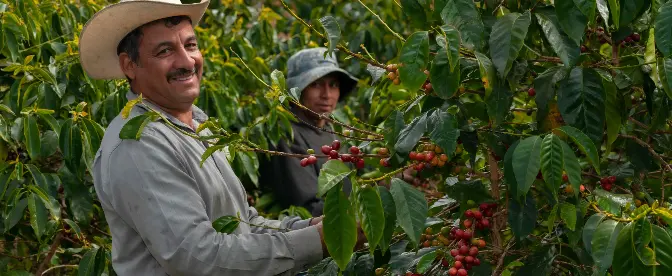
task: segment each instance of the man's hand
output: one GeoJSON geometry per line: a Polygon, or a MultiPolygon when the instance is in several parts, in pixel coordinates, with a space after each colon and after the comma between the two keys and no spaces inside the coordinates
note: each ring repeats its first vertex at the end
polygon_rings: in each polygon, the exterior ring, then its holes
{"type": "Polygon", "coordinates": [[[321,222],[322,222],[322,221],[324,217],[325,216],[318,216],[320,217],[315,217],[310,220],[310,224],[309,225],[311,226],[316,225],[321,222]]]}
{"type": "MultiPolygon", "coordinates": [[[[320,236],[320,240],[322,248],[323,254],[323,258],[329,257],[330,255],[327,248],[324,238],[323,227],[323,225],[320,218],[320,222],[319,222],[316,224],[315,224],[318,230],[320,236]]],[[[314,218],[313,221],[315,220],[314,218]]]]}

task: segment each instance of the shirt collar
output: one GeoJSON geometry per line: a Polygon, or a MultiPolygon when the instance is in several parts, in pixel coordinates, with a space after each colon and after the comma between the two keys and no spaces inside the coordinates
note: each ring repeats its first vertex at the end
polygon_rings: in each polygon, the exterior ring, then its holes
{"type": "MultiPolygon", "coordinates": [[[[152,109],[162,114],[172,123],[187,129],[191,129],[191,128],[164,110],[159,106],[148,99],[143,97],[143,103],[152,109]]],[[[194,105],[192,105],[192,112],[193,120],[200,124],[204,123],[208,118],[207,114],[201,110],[201,109],[194,105]]],[[[129,101],[137,98],[138,94],[135,93],[131,90],[129,90],[126,95],[126,97],[129,101]]],[[[145,110],[149,111],[145,106],[139,105],[135,105],[145,110]]]]}

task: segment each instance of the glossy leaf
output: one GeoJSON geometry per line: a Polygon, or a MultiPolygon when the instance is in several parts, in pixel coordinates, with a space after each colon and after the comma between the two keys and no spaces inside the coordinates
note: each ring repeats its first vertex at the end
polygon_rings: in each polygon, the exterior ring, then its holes
{"type": "Polygon", "coordinates": [[[538,109],[537,112],[537,120],[542,120],[549,112],[549,101],[555,98],[556,84],[555,77],[559,70],[562,70],[562,67],[556,66],[557,67],[552,67],[537,76],[533,83],[536,94],[534,98],[536,104],[538,109]]]}
{"type": "Polygon", "coordinates": [[[490,45],[496,45],[496,47],[490,47],[490,52],[493,63],[498,72],[500,77],[503,78],[507,76],[512,66],[513,62],[517,57],[523,46],[531,20],[531,15],[528,11],[522,14],[516,13],[511,13],[500,17],[492,28],[490,39],[490,45]]]}
{"type": "Polygon", "coordinates": [[[45,231],[48,218],[47,216],[47,212],[42,202],[36,194],[31,194],[27,196],[28,202],[28,207],[30,214],[30,224],[39,240],[45,231]]]}
{"type": "Polygon", "coordinates": [[[488,108],[488,114],[493,126],[498,126],[503,123],[506,117],[510,112],[510,108],[513,100],[512,93],[509,91],[507,86],[503,82],[499,82],[493,87],[493,91],[486,97],[485,101],[488,108]]]}
{"type": "Polygon", "coordinates": [[[457,141],[460,132],[458,128],[456,119],[449,113],[441,111],[435,111],[430,118],[431,129],[430,140],[437,145],[442,148],[444,153],[448,156],[452,156],[457,145],[457,141]]]}
{"type": "Polygon", "coordinates": [[[318,191],[317,196],[321,197],[342,181],[352,173],[355,172],[352,170],[340,160],[328,160],[322,167],[319,174],[318,179],[318,191]]]}
{"type": "Polygon", "coordinates": [[[402,180],[394,177],[392,180],[390,191],[395,204],[396,210],[397,222],[415,245],[419,245],[420,236],[422,233],[424,228],[427,215],[428,207],[424,194],[402,180]]]}
{"type": "Polygon", "coordinates": [[[414,26],[418,26],[419,27],[425,25],[427,20],[425,10],[418,0],[401,0],[400,2],[404,16],[410,20],[414,26]]]}
{"type": "Polygon", "coordinates": [[[589,218],[586,222],[583,228],[582,234],[584,246],[586,250],[590,255],[592,252],[592,245],[591,243],[593,239],[595,231],[600,223],[605,219],[605,215],[598,213],[596,213],[589,218]]]}
{"type": "Polygon", "coordinates": [[[597,9],[598,11],[604,21],[605,22],[609,22],[609,8],[607,2],[607,0],[598,0],[596,1],[597,9]]]}
{"type": "Polygon", "coordinates": [[[562,182],[563,168],[563,158],[562,141],[555,134],[549,134],[542,140],[541,151],[541,170],[545,181],[551,185],[554,194],[556,194],[562,182]]]}
{"type": "Polygon", "coordinates": [[[652,239],[654,247],[656,259],[659,265],[655,266],[655,271],[656,275],[672,275],[672,238],[668,232],[664,229],[656,225],[652,226],[653,239],[652,239]]]}
{"type": "Polygon", "coordinates": [[[441,99],[450,99],[457,91],[460,85],[461,70],[458,68],[452,69],[449,59],[449,54],[445,48],[440,48],[437,55],[432,62],[430,70],[430,81],[434,90],[441,99]]]}
{"type": "Polygon", "coordinates": [[[417,272],[422,274],[426,272],[431,267],[437,256],[437,255],[436,251],[429,252],[431,253],[426,254],[419,259],[417,266],[417,272]]]}
{"type": "Polygon", "coordinates": [[[651,0],[640,0],[636,1],[624,0],[620,0],[620,26],[626,26],[630,24],[636,20],[651,4],[651,0]]]}
{"type": "Polygon", "coordinates": [[[610,12],[611,10],[611,15],[612,21],[615,27],[615,29],[620,29],[620,4],[619,0],[608,0],[609,8],[610,12]]]}
{"type": "Polygon", "coordinates": [[[101,275],[105,269],[105,265],[106,259],[104,249],[99,247],[96,247],[91,249],[84,255],[80,261],[78,271],[78,276],[82,276],[101,275]]]}
{"type": "Polygon", "coordinates": [[[83,237],[82,235],[81,228],[73,221],[69,219],[64,219],[63,221],[68,224],[78,238],[82,238],[83,237]]]}
{"type": "Polygon", "coordinates": [[[58,122],[51,114],[37,113],[37,114],[43,121],[47,123],[47,124],[55,133],[59,133],[60,131],[60,126],[58,122]]]}
{"type": "Polygon", "coordinates": [[[339,25],[337,21],[334,17],[330,16],[326,16],[319,19],[320,22],[326,33],[328,43],[328,47],[327,56],[332,54],[336,46],[340,42],[341,34],[341,30],[339,25]]]}
{"type": "Polygon", "coordinates": [[[424,83],[427,77],[424,73],[425,70],[429,61],[429,39],[428,32],[423,31],[412,34],[405,42],[401,49],[399,60],[403,65],[398,69],[400,78],[403,86],[410,92],[418,91],[424,83]]]}
{"type": "Polygon", "coordinates": [[[560,25],[563,30],[577,45],[581,44],[585,34],[584,32],[588,23],[589,18],[576,4],[588,2],[590,0],[555,0],[555,11],[560,25]]]}
{"type": "Polygon", "coordinates": [[[215,230],[220,233],[232,234],[238,227],[240,223],[240,221],[237,217],[233,216],[223,216],[219,218],[212,222],[212,225],[215,230]]]}
{"type": "Polygon", "coordinates": [[[561,141],[562,148],[563,168],[567,175],[569,183],[572,185],[575,195],[579,195],[578,194],[580,190],[581,180],[581,170],[579,161],[574,152],[565,141],[561,141]]]}
{"type": "Polygon", "coordinates": [[[519,198],[518,185],[513,167],[513,158],[515,150],[519,144],[519,141],[516,141],[510,146],[505,155],[504,160],[504,178],[508,188],[509,193],[510,193],[512,198],[517,199],[519,198]]]}
{"type": "Polygon", "coordinates": [[[587,157],[590,162],[593,166],[598,174],[600,174],[600,170],[599,165],[600,163],[597,149],[592,141],[583,133],[579,130],[573,127],[569,126],[565,126],[555,129],[561,132],[568,136],[579,148],[587,157]]]}
{"type": "Polygon", "coordinates": [[[568,78],[559,84],[558,89],[558,106],[564,120],[570,125],[580,130],[593,140],[597,145],[601,140],[603,132],[605,119],[605,101],[604,90],[600,75],[592,69],[586,69],[578,67],[572,70],[568,78]]]}
{"type": "MultiPolygon", "coordinates": [[[[623,230],[619,233],[614,251],[613,264],[613,276],[630,275],[653,275],[653,268],[644,264],[637,256],[634,246],[633,233],[634,222],[631,222],[623,228],[623,230]]],[[[654,251],[650,251],[651,255],[654,251]]]]}
{"type": "Polygon", "coordinates": [[[381,186],[377,186],[383,208],[385,216],[385,227],[384,231],[379,243],[379,247],[382,252],[387,252],[391,243],[395,228],[396,228],[396,208],[393,197],[389,190],[385,187],[381,186]]]}
{"type": "Polygon", "coordinates": [[[329,190],[326,197],[324,205],[324,216],[323,223],[324,241],[331,256],[338,265],[341,270],[345,270],[351,258],[352,253],[357,241],[357,225],[355,219],[355,211],[351,203],[342,190],[339,184],[337,188],[329,190]]]}
{"type": "Polygon", "coordinates": [[[361,222],[361,226],[369,244],[369,249],[372,255],[383,235],[385,228],[385,215],[382,203],[381,198],[378,194],[377,189],[368,185],[367,187],[359,190],[357,194],[357,198],[358,216],[361,222]]]}
{"type": "Polygon", "coordinates": [[[41,151],[40,134],[38,127],[37,121],[35,117],[29,114],[23,121],[24,125],[23,129],[24,133],[25,142],[29,156],[33,159],[39,159],[41,151]]]}
{"type": "Polygon", "coordinates": [[[427,114],[425,113],[420,116],[415,118],[413,121],[400,131],[398,139],[394,147],[395,151],[404,154],[410,152],[415,146],[425,132],[427,128],[427,114]]]}
{"type": "Polygon", "coordinates": [[[63,123],[59,137],[59,144],[60,148],[65,160],[66,165],[70,171],[77,172],[81,165],[81,159],[83,152],[82,138],[80,130],[78,125],[73,123],[75,122],[71,119],[68,119],[63,123]]]}
{"type": "Polygon", "coordinates": [[[597,271],[603,271],[611,266],[614,256],[614,250],[616,246],[616,242],[623,227],[623,225],[613,220],[607,219],[598,225],[593,235],[593,238],[591,242],[593,259],[597,267],[597,271]]]}
{"type": "Polygon", "coordinates": [[[437,36],[437,44],[441,47],[446,49],[451,70],[454,70],[458,68],[459,62],[459,49],[461,45],[461,39],[459,31],[453,27],[449,25],[445,25],[441,27],[442,32],[442,36],[437,36]],[[445,43],[445,45],[442,44],[445,43]]]}
{"type": "Polygon", "coordinates": [[[655,39],[658,50],[662,53],[664,57],[670,57],[672,54],[672,1],[668,1],[661,6],[655,19],[655,39]]]}
{"type": "Polygon", "coordinates": [[[543,10],[535,13],[538,21],[551,47],[558,55],[562,61],[567,66],[573,66],[577,61],[580,54],[580,47],[563,32],[562,31],[557,17],[553,11],[543,10]]]}
{"type": "MultiPolygon", "coordinates": [[[[662,83],[664,90],[670,99],[672,98],[672,57],[668,58],[658,58],[658,67],[660,79],[662,83]]],[[[671,1],[667,3],[672,3],[671,1]]]]}
{"type": "Polygon", "coordinates": [[[441,13],[441,17],[444,23],[455,27],[461,35],[462,41],[465,47],[471,50],[480,50],[484,45],[485,35],[485,29],[479,13],[473,1],[471,0],[447,0],[446,4],[441,13]]]}
{"type": "Polygon", "coordinates": [[[516,179],[519,195],[526,195],[537,176],[541,166],[541,149],[542,139],[537,136],[532,136],[521,141],[516,148],[512,158],[513,170],[516,179]]]}
{"type": "Polygon", "coordinates": [[[632,222],[632,227],[631,238],[633,242],[632,249],[637,258],[645,265],[651,266],[652,265],[656,265],[655,257],[655,253],[651,247],[649,246],[651,242],[653,234],[652,230],[652,226],[650,222],[646,219],[640,219],[632,222]]]}
{"type": "Polygon", "coordinates": [[[605,90],[605,94],[606,98],[605,103],[605,115],[607,130],[607,147],[610,147],[617,138],[622,124],[622,120],[621,113],[623,109],[622,101],[621,96],[618,91],[615,85],[611,82],[603,79],[603,86],[605,90]]]}
{"type": "Polygon", "coordinates": [[[569,203],[564,202],[559,204],[560,208],[559,206],[560,212],[560,218],[564,221],[567,228],[573,231],[575,230],[576,223],[577,219],[577,213],[576,206],[569,203]]]}
{"type": "Polygon", "coordinates": [[[142,114],[132,118],[126,122],[122,128],[119,133],[119,139],[131,139],[140,140],[144,127],[149,123],[158,119],[159,117],[158,113],[154,112],[149,112],[142,114]]]}
{"type": "Polygon", "coordinates": [[[536,203],[532,194],[528,194],[522,202],[515,200],[510,200],[508,208],[508,222],[515,236],[521,239],[533,232],[536,222],[538,210],[537,211],[536,203]]]}
{"type": "Polygon", "coordinates": [[[404,128],[406,124],[404,121],[404,118],[402,112],[395,110],[386,120],[384,124],[385,128],[389,131],[385,135],[385,140],[388,147],[393,148],[398,138],[400,133],[404,128]]]}

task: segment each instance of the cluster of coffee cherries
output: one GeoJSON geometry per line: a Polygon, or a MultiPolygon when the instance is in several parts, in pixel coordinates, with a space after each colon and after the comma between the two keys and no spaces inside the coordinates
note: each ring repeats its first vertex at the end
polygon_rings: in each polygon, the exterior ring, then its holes
{"type": "MultiPolygon", "coordinates": [[[[338,152],[341,146],[341,142],[338,140],[334,140],[331,145],[323,145],[321,148],[321,152],[326,155],[327,155],[329,160],[340,160],[345,163],[349,162],[355,164],[356,168],[360,169],[364,168],[365,164],[364,160],[360,154],[361,153],[360,149],[356,146],[352,146],[349,150],[350,154],[346,153],[342,154],[338,152]]],[[[308,149],[307,151],[310,156],[302,159],[301,162],[301,166],[305,167],[316,163],[317,159],[314,155],[314,150],[308,149]]]]}
{"type": "Polygon", "coordinates": [[[398,65],[396,64],[390,64],[388,65],[387,65],[386,69],[389,73],[388,72],[387,78],[393,81],[393,84],[398,85],[399,85],[401,81],[400,81],[398,69],[398,65]]]}
{"type": "Polygon", "coordinates": [[[600,179],[599,183],[603,189],[607,191],[611,191],[616,181],[616,177],[614,176],[608,176],[600,179]]]}
{"type": "Polygon", "coordinates": [[[631,34],[625,38],[620,42],[621,45],[630,44],[637,44],[641,39],[641,35],[637,33],[632,33],[634,34],[631,34]]]}
{"type": "Polygon", "coordinates": [[[425,144],[418,147],[418,151],[413,151],[409,153],[409,157],[411,161],[415,164],[413,168],[417,171],[421,171],[426,168],[443,167],[448,160],[448,156],[442,153],[443,151],[439,146],[431,144],[425,144]]]}
{"type": "Polygon", "coordinates": [[[475,221],[475,224],[476,229],[482,230],[486,229],[490,227],[490,222],[488,218],[490,218],[494,215],[494,211],[498,205],[495,203],[483,203],[479,205],[479,210],[474,210],[470,209],[465,211],[465,215],[466,219],[462,222],[465,228],[471,228],[475,221]]]}

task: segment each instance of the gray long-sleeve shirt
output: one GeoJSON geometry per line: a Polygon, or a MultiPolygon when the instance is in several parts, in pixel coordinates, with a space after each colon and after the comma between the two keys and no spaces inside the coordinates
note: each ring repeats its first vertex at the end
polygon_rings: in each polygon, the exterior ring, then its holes
{"type": "MultiPolygon", "coordinates": [[[[127,120],[118,115],[108,127],[100,148],[95,157],[93,170],[94,184],[112,234],[112,266],[119,275],[292,275],[320,261],[323,255],[318,229],[314,226],[308,226],[308,221],[290,217],[282,221],[267,220],[259,216],[256,210],[247,204],[244,188],[235,175],[222,152],[216,152],[200,166],[201,156],[207,148],[204,144],[179,132],[160,120],[147,124],[139,141],[119,139],[119,131],[128,120],[147,111],[145,107],[136,104],[127,120]],[[243,223],[231,234],[217,233],[211,222],[222,216],[238,214],[249,223],[291,229],[293,231],[281,232],[243,223]]],[[[162,113],[173,123],[185,131],[195,133],[192,129],[145,99],[145,104],[162,113]]],[[[193,106],[194,126],[203,122],[208,118],[201,110],[193,106]]],[[[130,91],[127,96],[129,100],[137,97],[130,91]]],[[[208,135],[209,131],[205,130],[199,135],[208,135]]]]}

